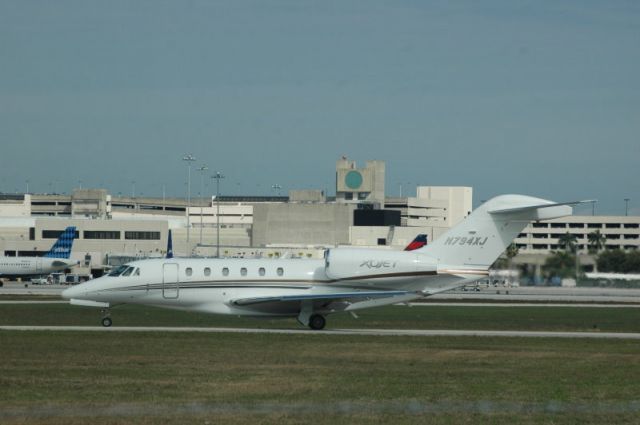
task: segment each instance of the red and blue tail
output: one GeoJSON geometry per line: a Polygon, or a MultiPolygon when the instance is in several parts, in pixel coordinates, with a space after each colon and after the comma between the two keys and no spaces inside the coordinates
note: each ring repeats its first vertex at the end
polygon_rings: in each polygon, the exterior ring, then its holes
{"type": "Polygon", "coordinates": [[[427,235],[425,234],[418,234],[416,238],[405,247],[404,251],[412,251],[420,248],[426,245],[427,245],[427,235]]]}

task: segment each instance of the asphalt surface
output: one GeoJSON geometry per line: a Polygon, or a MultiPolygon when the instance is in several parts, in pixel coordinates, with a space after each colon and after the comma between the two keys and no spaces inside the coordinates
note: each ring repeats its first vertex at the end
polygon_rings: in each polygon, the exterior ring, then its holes
{"type": "MultiPolygon", "coordinates": [[[[520,287],[512,288],[501,286],[495,287],[482,287],[479,292],[457,290],[434,295],[425,299],[429,301],[445,301],[449,302],[462,301],[476,301],[480,302],[493,301],[508,302],[512,301],[523,302],[534,302],[597,303],[635,303],[640,304],[640,289],[598,288],[529,287],[520,287]]],[[[9,282],[0,287],[0,295],[40,295],[59,296],[68,285],[33,285],[29,283],[9,282]]]]}
{"type": "MultiPolygon", "coordinates": [[[[407,303],[411,307],[447,306],[464,307],[496,307],[500,308],[543,307],[547,307],[551,308],[556,307],[583,308],[640,308],[640,304],[622,303],[624,304],[606,303],[601,304],[595,303],[589,303],[585,304],[581,303],[516,303],[501,302],[499,303],[493,302],[457,302],[436,301],[430,302],[407,303]]],[[[63,300],[8,300],[4,301],[0,301],[0,305],[26,305],[49,304],[69,304],[69,301],[63,300]]],[[[406,304],[396,304],[403,307],[406,304]]]]}
{"type": "Polygon", "coordinates": [[[470,330],[408,330],[386,329],[341,329],[317,331],[302,329],[270,329],[203,327],[113,327],[108,328],[97,326],[0,326],[0,330],[9,331],[60,331],[105,332],[184,332],[211,333],[274,334],[338,335],[351,336],[355,335],[364,336],[411,336],[422,337],[445,336],[506,337],[533,338],[565,338],[598,339],[629,339],[636,340],[640,339],[640,333],[588,332],[543,332],[521,331],[492,331],[470,330]]]}

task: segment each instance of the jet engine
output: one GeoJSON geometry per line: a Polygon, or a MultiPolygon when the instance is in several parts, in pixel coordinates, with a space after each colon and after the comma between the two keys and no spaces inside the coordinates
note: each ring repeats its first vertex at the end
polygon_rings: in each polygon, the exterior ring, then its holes
{"type": "Polygon", "coordinates": [[[437,268],[436,262],[428,257],[412,252],[375,249],[337,248],[328,250],[325,254],[325,273],[332,280],[382,277],[397,278],[413,278],[423,275],[436,274],[437,268]]]}

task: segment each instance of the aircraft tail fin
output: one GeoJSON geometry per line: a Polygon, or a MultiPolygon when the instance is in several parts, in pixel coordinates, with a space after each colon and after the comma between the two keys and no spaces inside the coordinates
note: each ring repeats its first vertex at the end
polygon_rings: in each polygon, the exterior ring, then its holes
{"type": "Polygon", "coordinates": [[[425,234],[418,234],[415,239],[408,244],[404,249],[404,251],[411,251],[416,250],[423,247],[427,244],[427,235],[425,234]]]}
{"type": "Polygon", "coordinates": [[[70,255],[72,249],[73,241],[76,235],[76,226],[69,226],[61,233],[57,240],[52,247],[44,256],[48,258],[59,258],[68,259],[70,255]]]}
{"type": "Polygon", "coordinates": [[[168,238],[167,245],[166,258],[173,258],[172,236],[172,234],[171,230],[168,230],[168,238]]]}
{"type": "Polygon", "coordinates": [[[439,261],[439,269],[474,270],[487,270],[519,233],[532,221],[550,219],[571,215],[572,211],[571,205],[591,201],[584,201],[557,203],[542,199],[520,195],[502,195],[489,200],[475,210],[460,223],[426,246],[416,251],[439,261]]]}

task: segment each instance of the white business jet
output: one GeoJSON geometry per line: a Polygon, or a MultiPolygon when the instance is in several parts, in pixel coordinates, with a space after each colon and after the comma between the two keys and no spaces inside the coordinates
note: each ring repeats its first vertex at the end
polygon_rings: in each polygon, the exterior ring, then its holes
{"type": "Polygon", "coordinates": [[[571,205],[581,202],[559,203],[521,195],[503,195],[486,202],[459,224],[428,245],[414,251],[338,248],[327,250],[323,260],[305,259],[226,259],[175,258],[140,260],[118,267],[106,276],[66,289],[62,295],[72,304],[104,308],[103,327],[112,325],[109,308],[122,304],[138,304],[218,314],[267,317],[296,317],[301,324],[315,330],[323,329],[329,314],[411,301],[455,288],[486,276],[491,265],[530,221],[560,217],[572,214],[571,205]]]}
{"type": "Polygon", "coordinates": [[[78,261],[70,261],[69,259],[76,232],[76,228],[73,225],[64,229],[50,250],[43,257],[34,257],[20,256],[16,257],[6,256],[0,256],[0,276],[13,278],[42,275],[57,271],[63,270],[76,264],[78,261]]]}

